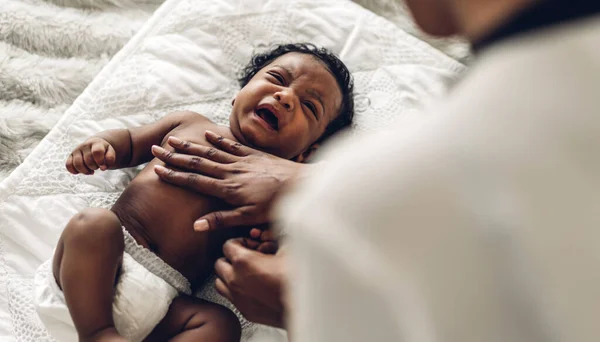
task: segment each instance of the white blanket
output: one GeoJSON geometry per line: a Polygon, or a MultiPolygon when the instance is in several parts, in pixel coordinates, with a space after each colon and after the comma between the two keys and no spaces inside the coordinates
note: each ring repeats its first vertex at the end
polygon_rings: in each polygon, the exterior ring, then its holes
{"type": "MultiPolygon", "coordinates": [[[[352,70],[356,81],[356,109],[355,132],[368,132],[387,126],[393,121],[418,119],[414,112],[425,100],[444,91],[446,82],[463,69],[462,65],[358,5],[344,0],[310,1],[270,0],[168,0],[99,74],[29,157],[0,185],[0,341],[52,341],[32,308],[32,279],[35,269],[50,256],[61,231],[71,216],[84,207],[110,207],[138,169],[103,172],[92,176],[71,176],[64,168],[65,158],[74,146],[92,134],[109,128],[130,127],[151,122],[173,110],[188,109],[200,112],[218,122],[226,125],[231,99],[239,88],[235,79],[236,74],[248,61],[251,53],[263,50],[273,43],[306,41],[325,46],[337,52],[352,70]]],[[[214,291],[209,287],[203,295],[214,299],[214,291]]]]}
{"type": "Polygon", "coordinates": [[[0,8],[0,182],[9,175],[29,154],[51,129],[75,100],[116,52],[124,46],[151,16],[164,0],[2,0],[0,8]]]}

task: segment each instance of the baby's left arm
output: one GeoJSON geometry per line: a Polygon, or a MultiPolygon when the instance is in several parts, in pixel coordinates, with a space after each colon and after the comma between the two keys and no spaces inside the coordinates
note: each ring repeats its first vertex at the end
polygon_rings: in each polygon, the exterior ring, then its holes
{"type": "Polygon", "coordinates": [[[133,128],[128,130],[130,137],[129,152],[130,158],[127,167],[136,166],[147,162],[154,158],[151,152],[152,145],[162,145],[163,141],[175,130],[185,126],[200,119],[206,119],[198,113],[187,111],[183,111],[169,114],[154,123],[139,127],[133,128]]]}

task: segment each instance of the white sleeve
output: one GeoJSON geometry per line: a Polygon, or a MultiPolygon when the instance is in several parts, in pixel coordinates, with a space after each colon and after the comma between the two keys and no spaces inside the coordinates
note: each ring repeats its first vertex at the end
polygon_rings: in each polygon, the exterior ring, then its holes
{"type": "Polygon", "coordinates": [[[416,341],[471,342],[512,341],[600,341],[600,154],[599,77],[590,77],[598,67],[600,24],[591,21],[550,31],[535,39],[525,38],[508,43],[485,53],[432,116],[432,122],[421,129],[408,128],[405,121],[388,133],[335,145],[324,156],[328,166],[299,187],[282,205],[280,216],[291,237],[293,284],[293,342],[416,341]]]}
{"type": "Polygon", "coordinates": [[[334,146],[326,169],[322,170],[283,202],[280,215],[290,235],[292,282],[292,342],[435,341],[542,341],[547,337],[546,318],[538,315],[543,309],[526,274],[526,260],[520,255],[512,235],[504,230],[503,223],[510,222],[511,212],[500,213],[498,221],[488,208],[499,208],[493,204],[477,202],[477,192],[486,188],[468,186],[479,181],[470,178],[453,151],[430,143],[433,139],[418,139],[399,142],[397,134],[391,133],[356,143],[334,146]]]}

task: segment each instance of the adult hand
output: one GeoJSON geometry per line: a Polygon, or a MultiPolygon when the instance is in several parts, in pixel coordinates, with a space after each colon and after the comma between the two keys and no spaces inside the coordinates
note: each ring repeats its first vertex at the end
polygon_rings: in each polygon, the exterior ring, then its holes
{"type": "Polygon", "coordinates": [[[218,277],[215,285],[218,292],[230,300],[247,319],[254,322],[281,328],[285,328],[286,305],[283,296],[286,282],[285,255],[283,250],[279,250],[276,254],[264,254],[254,249],[259,247],[261,243],[247,239],[240,238],[227,241],[223,247],[225,257],[218,260],[215,265],[215,270],[218,277]]]}
{"type": "Polygon", "coordinates": [[[153,155],[164,162],[169,167],[155,166],[155,171],[162,180],[175,185],[182,186],[201,193],[219,198],[236,207],[235,209],[212,212],[199,218],[193,226],[198,231],[230,227],[260,225],[269,222],[269,213],[273,200],[283,187],[295,177],[306,164],[300,164],[271,155],[240,144],[207,130],[206,139],[215,147],[210,147],[183,141],[174,137],[168,138],[168,144],[174,148],[174,153],[154,145],[152,151],[153,155]]]}

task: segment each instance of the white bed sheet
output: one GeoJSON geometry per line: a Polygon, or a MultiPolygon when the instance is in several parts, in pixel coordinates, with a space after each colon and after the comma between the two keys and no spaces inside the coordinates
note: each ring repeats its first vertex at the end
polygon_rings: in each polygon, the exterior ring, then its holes
{"type": "Polygon", "coordinates": [[[353,72],[356,83],[356,117],[353,132],[367,132],[383,128],[398,120],[418,121],[417,109],[429,98],[443,92],[448,81],[453,79],[464,67],[460,64],[378,16],[351,2],[343,0],[311,1],[265,0],[168,0],[154,15],[131,41],[119,52],[75,102],[49,134],[22,164],[0,184],[0,341],[52,341],[32,307],[32,280],[35,269],[50,256],[62,229],[73,214],[85,207],[110,207],[138,169],[111,171],[89,176],[72,176],[64,170],[65,158],[74,146],[92,134],[109,128],[130,127],[151,122],[173,110],[190,109],[204,114],[226,125],[231,99],[239,88],[234,77],[253,52],[263,50],[271,43],[306,41],[325,46],[338,53],[353,72]]]}

